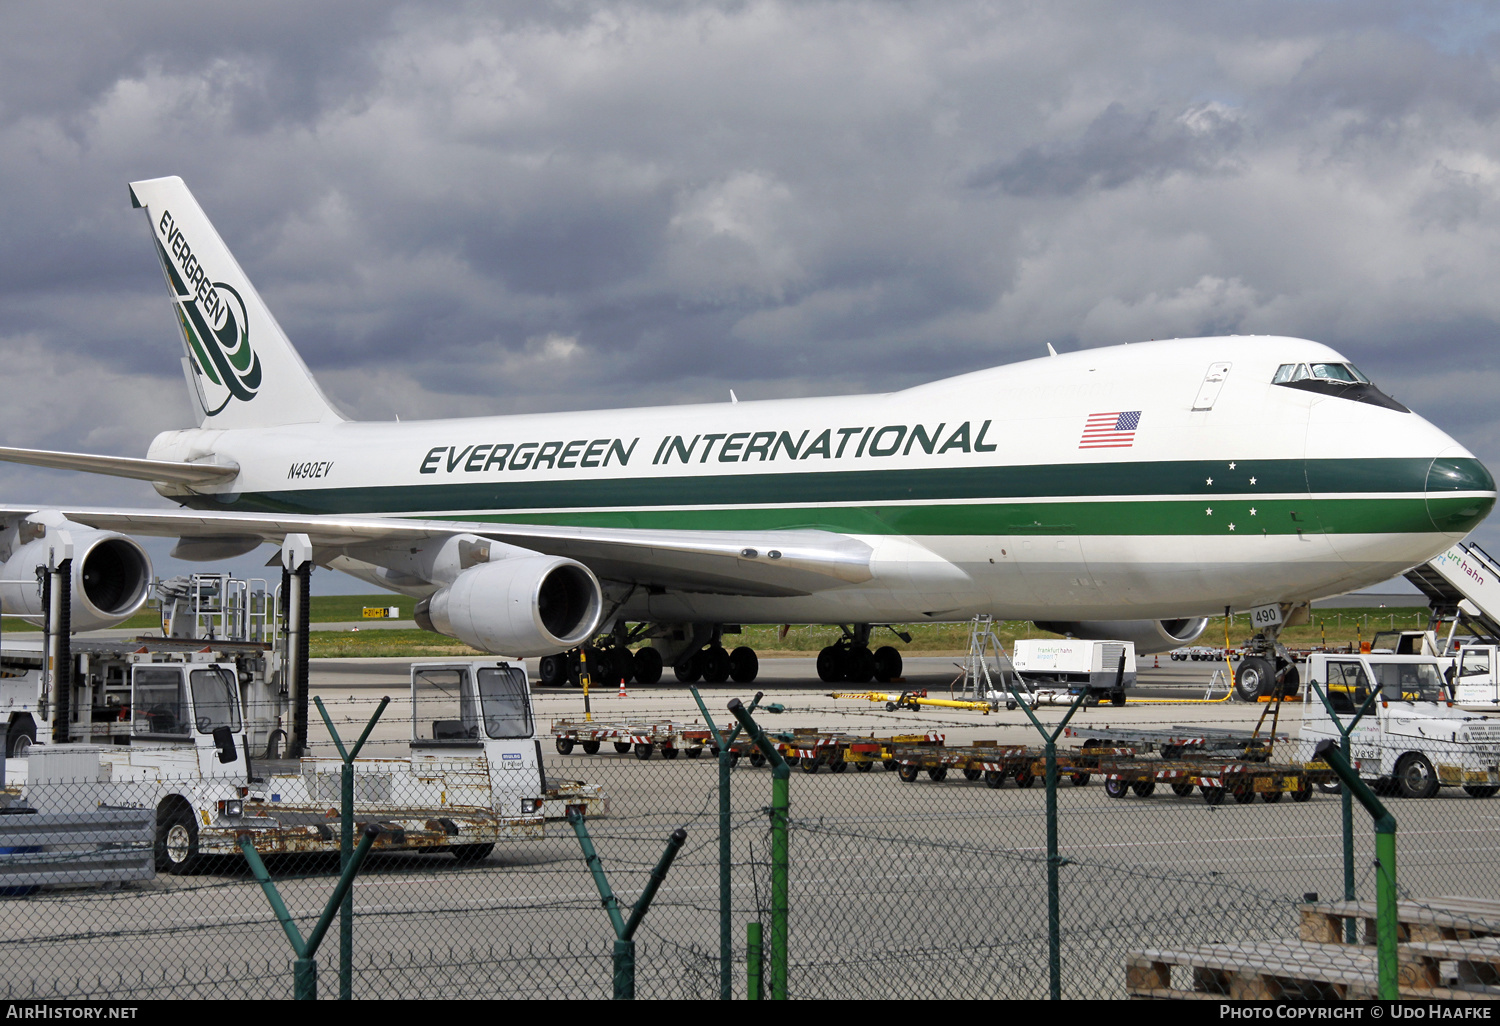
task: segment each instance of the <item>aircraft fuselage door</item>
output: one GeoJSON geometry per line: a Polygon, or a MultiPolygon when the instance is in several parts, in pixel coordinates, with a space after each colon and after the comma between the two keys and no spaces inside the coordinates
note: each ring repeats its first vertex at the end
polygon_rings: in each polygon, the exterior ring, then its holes
{"type": "Polygon", "coordinates": [[[1228,362],[1218,362],[1210,365],[1192,406],[1193,411],[1212,410],[1232,365],[1228,362]]]}

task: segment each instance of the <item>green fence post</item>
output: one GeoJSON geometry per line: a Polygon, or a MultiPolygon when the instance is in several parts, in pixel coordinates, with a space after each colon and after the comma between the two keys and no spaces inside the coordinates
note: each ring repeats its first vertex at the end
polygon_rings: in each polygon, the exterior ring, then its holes
{"type": "Polygon", "coordinates": [[[746,935],[747,945],[747,1000],[762,1000],[762,924],[757,921],[747,923],[746,935]]]}
{"type": "MultiPolygon", "coordinates": [[[[346,750],[339,734],[319,695],[314,700],[344,763],[341,768],[341,832],[340,857],[341,871],[347,869],[353,853],[354,814],[354,761],[390,701],[389,696],[384,696],[352,749],[346,750]]],[[[352,1000],[353,925],[354,915],[352,891],[345,895],[340,912],[340,945],[339,1000],[352,1000]]]]}
{"type": "Polygon", "coordinates": [[[733,698],[727,706],[772,765],[772,803],[770,811],[772,839],[771,926],[771,999],[787,1000],[789,931],[788,927],[789,855],[789,787],[790,769],[781,755],[739,700],[733,698]]]}
{"type": "MultiPolygon", "coordinates": [[[[1341,805],[1344,873],[1344,899],[1350,901],[1356,900],[1352,804],[1354,800],[1349,787],[1341,787],[1341,805]]],[[[1345,759],[1352,765],[1352,744],[1350,739],[1353,731],[1359,722],[1370,710],[1379,694],[1378,688],[1372,688],[1368,697],[1347,726],[1341,722],[1325,691],[1318,682],[1310,680],[1309,685],[1325,706],[1331,720],[1340,733],[1341,741],[1340,747],[1345,759]]],[[[1357,938],[1357,922],[1351,917],[1345,920],[1345,943],[1355,943],[1357,938]]]]}
{"type": "MultiPolygon", "coordinates": [[[[737,724],[727,737],[721,734],[709,713],[696,686],[690,686],[690,690],[712,734],[718,753],[719,795],[720,968],[720,984],[721,1000],[732,1000],[732,902],[731,879],[731,840],[732,820],[731,797],[731,754],[729,748],[742,728],[737,724]]],[[[757,693],[750,706],[752,712],[763,697],[763,693],[757,693]]]]}
{"type": "MultiPolygon", "coordinates": [[[[1031,721],[1044,740],[1046,765],[1045,781],[1046,799],[1048,916],[1049,964],[1049,994],[1051,1000],[1061,1000],[1060,963],[1060,888],[1059,869],[1067,862],[1060,857],[1058,839],[1056,740],[1089,695],[1087,690],[1081,692],[1051,735],[1028,706],[1013,682],[1009,689],[1017,704],[1031,721]]],[[[1122,654],[1122,672],[1124,659],[1122,654]]]]}
{"type": "Polygon", "coordinates": [[[317,972],[315,956],[335,912],[342,904],[371,846],[380,833],[379,825],[372,823],[367,826],[350,862],[345,868],[314,929],[304,940],[259,855],[254,848],[249,832],[240,833],[236,840],[257,881],[265,894],[297,957],[294,966],[294,997],[299,1000],[316,999],[316,980],[317,972]]]}
{"type": "Polygon", "coordinates": [[[1397,885],[1395,836],[1397,827],[1395,819],[1353,769],[1340,747],[1331,738],[1318,743],[1314,757],[1325,760],[1339,777],[1346,791],[1351,791],[1374,820],[1377,862],[1377,931],[1378,997],[1383,1000],[1399,999],[1397,948],[1397,885]]]}
{"type": "Polygon", "coordinates": [[[618,900],[611,889],[587,831],[581,806],[569,806],[566,813],[568,821],[573,828],[616,934],[613,946],[613,996],[615,1000],[630,1000],[635,998],[635,946],[633,937],[676,856],[686,840],[686,831],[679,826],[670,837],[667,848],[651,873],[646,887],[637,902],[628,922],[622,918],[618,900]]]}

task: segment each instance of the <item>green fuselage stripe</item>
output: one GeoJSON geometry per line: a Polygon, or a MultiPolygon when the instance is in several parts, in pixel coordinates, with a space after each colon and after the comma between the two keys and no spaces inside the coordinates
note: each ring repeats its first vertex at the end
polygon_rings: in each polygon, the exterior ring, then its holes
{"type": "MultiPolygon", "coordinates": [[[[720,530],[822,529],[841,533],[928,536],[951,535],[1161,535],[1343,533],[1430,533],[1437,529],[1423,499],[1335,499],[1257,502],[1240,499],[1207,507],[1201,503],[1177,501],[970,503],[941,505],[567,512],[522,514],[463,515],[449,519],[591,527],[720,530]]],[[[1446,499],[1443,512],[1464,522],[1479,522],[1492,504],[1491,500],[1446,499]]],[[[1444,530],[1468,530],[1465,525],[1444,530]]]]}
{"type": "Polygon", "coordinates": [[[202,495],[194,505],[252,511],[309,514],[433,515],[447,519],[604,527],[745,530],[815,528],[848,533],[928,535],[1049,534],[1190,535],[1232,533],[1417,533],[1467,530],[1486,516],[1492,506],[1493,481],[1478,460],[1447,460],[1440,475],[1430,459],[1342,460],[1202,461],[843,471],[527,481],[510,474],[456,475],[428,484],[363,488],[317,488],[245,493],[224,504],[202,495]],[[1257,500],[1256,493],[1279,494],[1281,498],[1257,500]],[[704,505],[732,507],[721,509],[684,509],[704,505]]]}

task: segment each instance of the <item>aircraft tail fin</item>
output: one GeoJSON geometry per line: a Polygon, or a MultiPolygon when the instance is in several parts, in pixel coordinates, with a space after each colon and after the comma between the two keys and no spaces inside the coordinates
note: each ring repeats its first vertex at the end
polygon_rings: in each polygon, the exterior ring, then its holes
{"type": "Polygon", "coordinates": [[[133,206],[146,209],[185,345],[187,375],[203,428],[237,428],[340,421],[344,419],[330,402],[180,177],[169,177],[130,183],[133,206]]]}

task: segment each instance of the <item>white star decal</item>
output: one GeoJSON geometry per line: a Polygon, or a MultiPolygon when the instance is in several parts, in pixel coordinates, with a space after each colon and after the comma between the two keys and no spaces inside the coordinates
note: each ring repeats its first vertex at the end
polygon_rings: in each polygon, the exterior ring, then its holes
{"type": "Polygon", "coordinates": [[[1234,531],[1235,529],[1235,524],[1231,523],[1227,526],[1230,531],[1234,531]]]}
{"type": "Polygon", "coordinates": [[[1256,478],[1252,476],[1249,480],[1249,484],[1254,485],[1256,484],[1256,478]]]}
{"type": "Polygon", "coordinates": [[[1212,508],[1206,508],[1206,515],[1212,515],[1212,508]]]}
{"type": "Polygon", "coordinates": [[[1206,483],[1208,486],[1212,486],[1214,480],[1210,477],[1206,479],[1206,483]]]}
{"type": "Polygon", "coordinates": [[[1257,516],[1257,509],[1252,507],[1249,511],[1251,516],[1257,516]]]}
{"type": "Polygon", "coordinates": [[[1230,462],[1227,467],[1232,470],[1236,468],[1236,462],[1230,462]]]}

